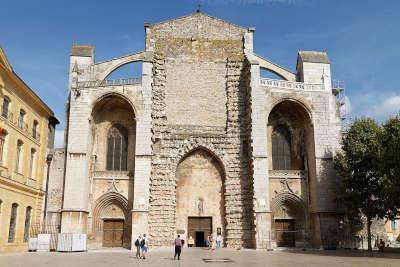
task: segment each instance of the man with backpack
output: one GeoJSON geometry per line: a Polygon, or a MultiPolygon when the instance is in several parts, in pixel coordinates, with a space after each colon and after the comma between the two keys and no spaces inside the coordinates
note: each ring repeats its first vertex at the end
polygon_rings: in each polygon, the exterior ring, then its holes
{"type": "Polygon", "coordinates": [[[148,250],[148,239],[146,235],[147,234],[143,234],[143,237],[140,243],[140,246],[142,254],[142,259],[146,259],[146,257],[148,250]]]}
{"type": "Polygon", "coordinates": [[[136,248],[136,258],[141,258],[141,252],[140,254],[141,246],[141,242],[142,238],[140,234],[139,236],[136,240],[134,244],[136,248]]]}

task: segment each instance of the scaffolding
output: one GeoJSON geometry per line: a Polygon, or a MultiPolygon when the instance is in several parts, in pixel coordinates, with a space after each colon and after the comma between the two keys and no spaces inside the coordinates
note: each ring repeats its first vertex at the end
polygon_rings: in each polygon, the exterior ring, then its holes
{"type": "Polygon", "coordinates": [[[347,127],[346,126],[349,121],[349,108],[347,102],[347,98],[345,92],[345,85],[344,81],[334,80],[332,82],[332,92],[335,96],[337,101],[338,108],[338,112],[341,119],[343,128],[347,127]]]}

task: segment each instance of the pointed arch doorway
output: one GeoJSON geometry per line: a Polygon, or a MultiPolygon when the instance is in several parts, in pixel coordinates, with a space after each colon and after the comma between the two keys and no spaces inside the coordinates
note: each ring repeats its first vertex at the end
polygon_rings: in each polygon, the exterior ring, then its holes
{"type": "Polygon", "coordinates": [[[221,234],[224,238],[225,222],[224,177],[224,173],[222,165],[218,159],[206,149],[197,149],[186,154],[177,166],[176,175],[176,233],[181,235],[185,240],[193,239],[195,246],[200,247],[204,246],[207,236],[221,234]]]}

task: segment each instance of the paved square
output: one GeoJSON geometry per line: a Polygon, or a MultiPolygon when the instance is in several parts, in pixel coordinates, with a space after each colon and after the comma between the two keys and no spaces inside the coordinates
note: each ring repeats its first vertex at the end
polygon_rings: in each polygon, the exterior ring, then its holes
{"type": "Polygon", "coordinates": [[[145,260],[139,260],[133,257],[133,254],[128,251],[118,250],[106,250],[92,251],[84,253],[24,253],[4,254],[0,255],[0,266],[13,266],[17,267],[21,266],[32,266],[36,267],[47,266],[83,267],[84,266],[103,267],[120,266],[118,267],[131,266],[154,266],[158,267],[175,266],[187,266],[191,267],[204,266],[226,266],[230,267],[243,266],[251,267],[258,266],[269,267],[282,266],[299,266],[303,267],[314,266],[335,267],[339,266],[366,267],[381,267],[400,266],[400,254],[386,254],[382,255],[376,252],[369,256],[367,252],[331,251],[289,251],[281,252],[277,251],[271,252],[251,250],[241,250],[241,251],[226,249],[222,249],[218,251],[210,251],[201,249],[185,248],[180,261],[173,260],[172,249],[158,249],[150,251],[149,258],[145,260]]]}

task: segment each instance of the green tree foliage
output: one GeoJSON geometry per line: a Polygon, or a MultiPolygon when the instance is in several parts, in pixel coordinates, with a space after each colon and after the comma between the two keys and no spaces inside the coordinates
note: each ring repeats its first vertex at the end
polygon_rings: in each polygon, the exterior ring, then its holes
{"type": "Polygon", "coordinates": [[[385,178],[385,191],[384,193],[388,218],[393,219],[399,214],[400,206],[400,114],[391,118],[383,124],[382,150],[381,167],[381,171],[385,178]]]}
{"type": "Polygon", "coordinates": [[[368,249],[372,251],[371,240],[371,229],[372,219],[377,217],[382,218],[386,216],[385,205],[385,201],[384,178],[381,171],[381,160],[383,131],[374,120],[368,118],[356,119],[344,134],[342,142],[342,151],[337,153],[334,160],[334,167],[342,179],[342,184],[337,196],[338,204],[344,208],[349,216],[363,215],[367,218],[368,249]]]}

